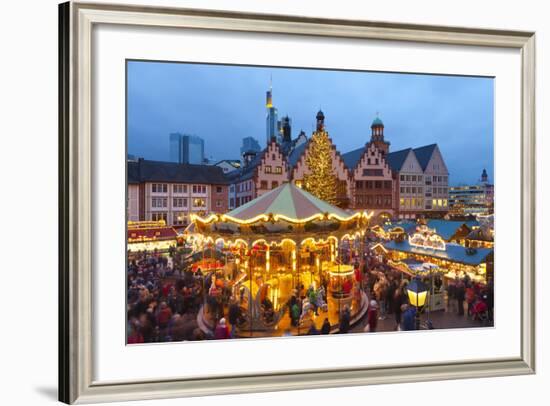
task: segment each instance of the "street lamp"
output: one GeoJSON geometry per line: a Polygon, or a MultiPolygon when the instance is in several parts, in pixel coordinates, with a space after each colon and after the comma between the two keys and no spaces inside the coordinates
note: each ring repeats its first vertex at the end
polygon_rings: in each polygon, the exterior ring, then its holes
{"type": "Polygon", "coordinates": [[[428,292],[428,288],[422,282],[419,277],[415,277],[407,286],[407,293],[410,304],[416,307],[415,322],[416,330],[420,330],[420,308],[425,305],[428,292]]]}

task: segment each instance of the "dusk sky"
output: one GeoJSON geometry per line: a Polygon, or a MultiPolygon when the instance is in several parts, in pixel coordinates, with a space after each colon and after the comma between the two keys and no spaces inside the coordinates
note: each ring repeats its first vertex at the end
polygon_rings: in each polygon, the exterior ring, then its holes
{"type": "Polygon", "coordinates": [[[128,153],[151,160],[169,160],[169,133],[176,132],[198,135],[204,139],[206,157],[216,159],[239,159],[241,140],[247,136],[255,137],[263,148],[266,141],[266,123],[265,94],[269,87],[271,76],[273,85],[273,103],[281,117],[288,114],[292,121],[293,138],[303,129],[309,137],[313,129],[316,114],[320,107],[325,115],[326,129],[339,151],[344,153],[362,146],[370,139],[370,126],[378,111],[385,126],[385,139],[391,143],[390,151],[438,143],[450,173],[450,185],[477,182],[484,167],[493,181],[494,95],[494,80],[489,78],[295,69],[173,63],[139,62],[128,62],[128,153]]]}

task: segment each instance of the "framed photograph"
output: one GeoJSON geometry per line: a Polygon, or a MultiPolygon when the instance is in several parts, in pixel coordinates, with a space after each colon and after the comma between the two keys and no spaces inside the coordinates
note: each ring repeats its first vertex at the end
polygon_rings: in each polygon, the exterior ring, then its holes
{"type": "Polygon", "coordinates": [[[535,222],[534,33],[199,10],[70,2],[59,6],[59,206],[60,230],[59,399],[67,403],[143,399],[526,374],[535,373],[534,278],[535,222]]]}

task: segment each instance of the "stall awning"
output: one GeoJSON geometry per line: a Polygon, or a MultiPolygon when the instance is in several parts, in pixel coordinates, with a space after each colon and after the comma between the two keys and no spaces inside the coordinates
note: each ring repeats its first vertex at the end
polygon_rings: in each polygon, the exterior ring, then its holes
{"type": "Polygon", "coordinates": [[[455,244],[446,244],[446,249],[445,251],[420,248],[411,246],[408,241],[402,241],[404,242],[391,241],[383,245],[387,250],[428,256],[439,259],[469,265],[476,266],[484,262],[489,254],[494,250],[485,248],[478,248],[473,250],[469,250],[461,245],[455,244]]]}

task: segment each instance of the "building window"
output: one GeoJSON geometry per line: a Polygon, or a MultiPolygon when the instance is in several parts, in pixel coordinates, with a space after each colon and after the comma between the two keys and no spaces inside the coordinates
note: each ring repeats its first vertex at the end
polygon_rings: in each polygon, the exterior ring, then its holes
{"type": "Polygon", "coordinates": [[[391,195],[385,195],[384,198],[384,206],[387,207],[391,207],[392,201],[391,195]]]}
{"type": "Polygon", "coordinates": [[[267,174],[272,173],[272,169],[271,165],[266,165],[264,171],[267,174]]]}
{"type": "Polygon", "coordinates": [[[186,194],[187,192],[187,185],[178,184],[174,184],[176,185],[173,185],[173,193],[176,194],[186,194]]]}
{"type": "Polygon", "coordinates": [[[267,189],[268,187],[268,182],[266,180],[262,180],[260,186],[261,189],[267,189]]]}
{"type": "Polygon", "coordinates": [[[193,194],[206,194],[206,185],[193,185],[193,194]]]}
{"type": "Polygon", "coordinates": [[[366,188],[369,189],[373,189],[374,187],[374,181],[366,181],[366,188]]]}
{"type": "Polygon", "coordinates": [[[282,167],[280,166],[276,166],[275,168],[275,172],[273,173],[277,174],[281,174],[282,172],[282,167]]]}
{"type": "Polygon", "coordinates": [[[216,200],[216,206],[217,208],[221,208],[222,206],[222,200],[216,200]]]}
{"type": "Polygon", "coordinates": [[[206,204],[205,199],[201,198],[196,198],[194,199],[193,200],[193,207],[197,208],[201,208],[206,206],[206,204]]]}
{"type": "Polygon", "coordinates": [[[174,198],[173,201],[173,207],[187,207],[187,198],[174,198]]]}
{"type": "Polygon", "coordinates": [[[187,214],[183,212],[174,212],[173,215],[173,224],[176,225],[182,225],[187,224],[187,214]]]}
{"type": "Polygon", "coordinates": [[[163,220],[166,224],[167,220],[167,212],[155,212],[151,214],[152,216],[152,221],[158,221],[163,220]]]}
{"type": "Polygon", "coordinates": [[[432,177],[430,176],[426,176],[425,179],[425,184],[427,185],[431,185],[432,183],[432,177]]]}
{"type": "Polygon", "coordinates": [[[230,208],[234,207],[234,198],[230,198],[229,201],[229,207],[232,207],[230,208]]]}
{"type": "Polygon", "coordinates": [[[278,181],[272,181],[272,189],[274,189],[278,187],[278,181]]]}
{"type": "Polygon", "coordinates": [[[167,193],[167,184],[152,184],[152,193],[167,193]]]}
{"type": "Polygon", "coordinates": [[[405,175],[400,175],[400,181],[405,181],[405,175]]]}
{"type": "Polygon", "coordinates": [[[151,206],[154,208],[166,208],[167,206],[167,198],[152,198],[152,202],[151,206]]]}
{"type": "Polygon", "coordinates": [[[383,170],[381,169],[364,169],[363,172],[363,176],[383,176],[383,170]]]}
{"type": "Polygon", "coordinates": [[[369,157],[367,160],[367,165],[371,165],[371,160],[369,157]]]}
{"type": "Polygon", "coordinates": [[[392,189],[392,182],[390,181],[384,181],[384,189],[392,189]]]}
{"type": "Polygon", "coordinates": [[[405,193],[405,187],[400,187],[400,193],[403,193],[401,194],[405,193]]]}
{"type": "Polygon", "coordinates": [[[216,186],[216,193],[222,193],[223,189],[221,186],[216,186]]]}
{"type": "Polygon", "coordinates": [[[356,188],[358,189],[362,189],[363,187],[363,181],[356,181],[356,188]]]}
{"type": "Polygon", "coordinates": [[[376,181],[374,182],[375,184],[375,189],[382,189],[382,181],[376,181]]]}

